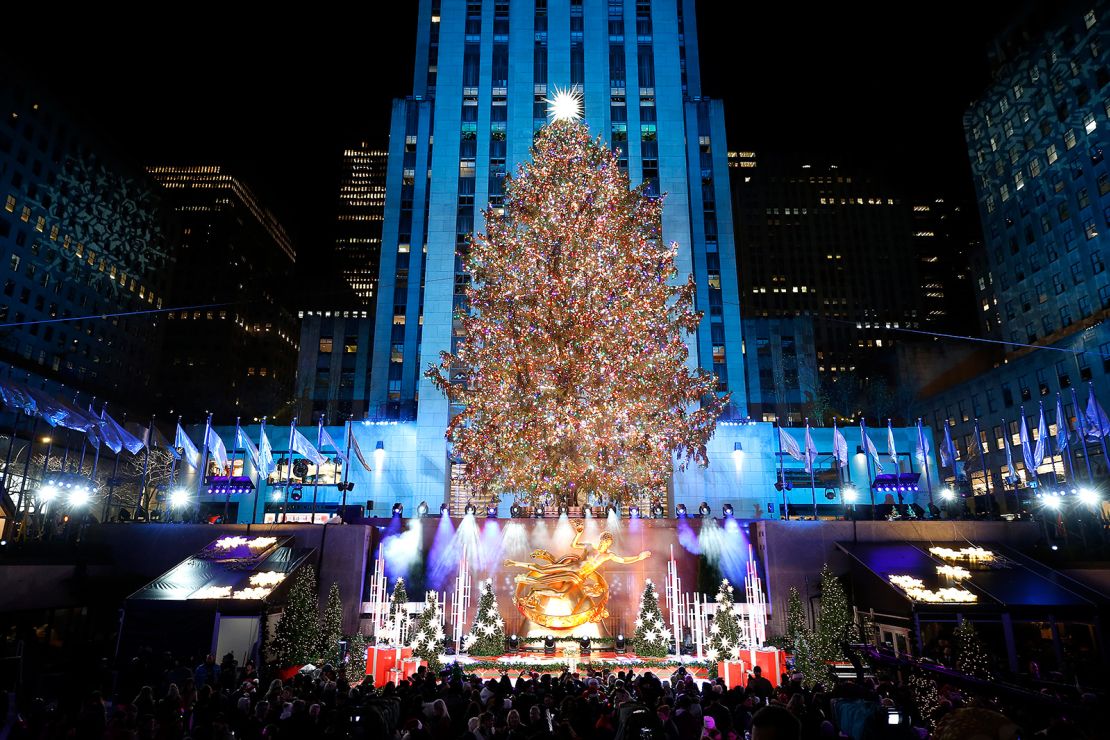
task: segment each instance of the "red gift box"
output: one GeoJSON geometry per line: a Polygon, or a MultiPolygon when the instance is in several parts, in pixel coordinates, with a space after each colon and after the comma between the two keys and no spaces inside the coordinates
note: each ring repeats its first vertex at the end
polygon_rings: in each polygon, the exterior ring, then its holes
{"type": "Polygon", "coordinates": [[[737,686],[744,687],[747,683],[747,664],[742,660],[734,661],[719,661],[717,665],[718,676],[724,680],[728,689],[737,686]]]}
{"type": "Polygon", "coordinates": [[[372,677],[374,686],[381,686],[391,680],[395,680],[390,674],[395,669],[400,669],[399,663],[411,658],[412,654],[412,648],[406,648],[371,647],[368,651],[366,667],[366,675],[372,677]]]}
{"type": "MultiPolygon", "coordinates": [[[[780,678],[786,671],[786,653],[779,649],[771,647],[757,649],[742,649],[739,654],[743,660],[750,662],[752,668],[759,666],[762,676],[770,681],[774,685],[778,685],[780,678]]],[[[742,685],[746,686],[746,677],[742,685]]]]}

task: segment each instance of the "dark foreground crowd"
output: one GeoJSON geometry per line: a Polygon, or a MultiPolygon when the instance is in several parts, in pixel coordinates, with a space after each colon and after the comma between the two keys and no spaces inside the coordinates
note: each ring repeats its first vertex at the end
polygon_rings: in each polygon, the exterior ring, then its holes
{"type": "Polygon", "coordinates": [[[743,687],[726,688],[723,682],[697,682],[681,668],[673,673],[609,671],[557,676],[529,674],[484,681],[453,666],[437,676],[423,671],[410,680],[376,689],[365,684],[352,685],[330,666],[283,680],[260,677],[251,663],[239,667],[229,655],[219,664],[211,656],[192,670],[171,657],[146,654],[109,679],[88,681],[104,687],[70,699],[48,701],[0,691],[0,740],[233,740],[312,740],[328,738],[365,738],[369,740],[778,740],[852,738],[856,740],[990,738],[1092,739],[1105,736],[1092,722],[1099,708],[1077,706],[1072,717],[1033,706],[1003,707],[947,686],[938,686],[938,700],[925,712],[917,708],[907,687],[891,676],[805,689],[797,677],[781,676],[777,685],[756,672],[743,687]]]}

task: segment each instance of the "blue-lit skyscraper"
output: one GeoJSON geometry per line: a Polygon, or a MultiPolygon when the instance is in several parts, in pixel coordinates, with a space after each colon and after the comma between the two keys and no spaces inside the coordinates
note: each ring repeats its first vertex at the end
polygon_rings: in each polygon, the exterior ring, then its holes
{"type": "Polygon", "coordinates": [[[393,103],[371,394],[371,414],[384,418],[415,419],[429,501],[441,494],[447,478],[447,450],[443,434],[450,414],[448,403],[423,376],[423,371],[457,342],[460,325],[452,319],[468,282],[455,251],[482,225],[482,208],[501,205],[503,176],[527,160],[534,132],[547,123],[547,102],[556,88],[580,87],[584,100],[584,119],[591,131],[618,149],[633,185],[645,181],[653,192],[666,194],[662,236],[679,244],[679,273],[696,275],[698,307],[706,317],[691,340],[691,363],[712,369],[720,380],[720,391],[733,391],[731,415],[744,415],[745,394],[723,106],[701,96],[694,0],[420,0],[413,96],[393,103]]]}

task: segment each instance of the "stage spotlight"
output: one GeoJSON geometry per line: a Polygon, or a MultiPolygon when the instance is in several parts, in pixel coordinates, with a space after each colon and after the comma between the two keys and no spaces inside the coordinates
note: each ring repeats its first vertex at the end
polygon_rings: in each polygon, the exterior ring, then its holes
{"type": "Polygon", "coordinates": [[[299,501],[302,499],[303,495],[302,487],[299,485],[291,488],[291,492],[290,497],[293,501],[299,501]]]}
{"type": "Polygon", "coordinates": [[[544,518],[545,514],[545,508],[542,504],[534,508],[534,518],[544,518]]]}
{"type": "Polygon", "coordinates": [[[555,637],[550,635],[544,638],[544,654],[548,656],[555,654],[556,642],[555,637]]]}
{"type": "Polygon", "coordinates": [[[956,499],[956,494],[951,489],[945,488],[940,491],[940,496],[942,500],[947,501],[952,501],[956,499]]]}
{"type": "Polygon", "coordinates": [[[1043,498],[1043,504],[1047,507],[1053,509],[1057,509],[1061,506],[1061,501],[1059,496],[1055,494],[1047,496],[1043,498]]]}
{"type": "Polygon", "coordinates": [[[489,505],[486,510],[486,518],[497,518],[497,506],[489,505]]]}
{"type": "Polygon", "coordinates": [[[1081,502],[1082,503],[1089,506],[1095,506],[1099,501],[1099,497],[1097,492],[1088,488],[1083,488],[1078,491],[1078,495],[1081,502]]]}
{"type": "Polygon", "coordinates": [[[557,505],[557,515],[561,516],[564,515],[569,515],[569,507],[563,504],[557,505]]]}
{"type": "Polygon", "coordinates": [[[516,518],[521,518],[525,516],[524,506],[523,508],[519,503],[514,503],[510,508],[510,513],[511,517],[516,518]]]}
{"type": "Polygon", "coordinates": [[[441,516],[449,514],[449,505],[445,502],[440,504],[440,514],[441,516]]]}
{"type": "Polygon", "coordinates": [[[637,505],[633,505],[629,507],[629,513],[630,519],[636,519],[640,518],[640,510],[637,505]]]}
{"type": "Polygon", "coordinates": [[[189,501],[189,495],[187,490],[183,488],[177,488],[170,493],[170,506],[175,509],[182,508],[188,505],[189,501]]]}
{"type": "Polygon", "coordinates": [[[82,486],[72,490],[69,495],[68,501],[69,507],[76,508],[82,507],[89,503],[90,497],[90,490],[86,487],[82,486]]]}
{"type": "Polygon", "coordinates": [[[842,498],[845,504],[855,504],[859,498],[859,492],[855,487],[847,486],[842,489],[842,498]]]}
{"type": "Polygon", "coordinates": [[[399,501],[392,506],[392,516],[399,517],[403,515],[403,506],[399,501]]]}
{"type": "Polygon", "coordinates": [[[426,501],[421,501],[417,508],[417,512],[418,516],[423,517],[427,516],[429,511],[429,507],[426,501]]]}
{"type": "Polygon", "coordinates": [[[651,514],[653,518],[660,519],[665,517],[665,509],[662,503],[656,503],[652,504],[651,509],[651,514]]]}
{"type": "Polygon", "coordinates": [[[734,513],[734,506],[730,503],[724,503],[722,510],[723,516],[726,518],[731,518],[734,513]]]}
{"type": "Polygon", "coordinates": [[[620,514],[618,509],[615,504],[610,504],[606,506],[606,516],[613,515],[619,518],[620,514]]]}
{"type": "Polygon", "coordinates": [[[508,639],[508,650],[511,652],[518,652],[520,648],[520,639],[518,635],[512,634],[508,639]]]}
{"type": "Polygon", "coordinates": [[[675,511],[676,518],[682,518],[687,516],[687,508],[685,504],[680,503],[676,506],[675,511]]]}
{"type": "Polygon", "coordinates": [[[584,517],[589,518],[593,518],[593,509],[591,505],[587,504],[582,509],[584,517]]]}
{"type": "Polygon", "coordinates": [[[587,636],[583,636],[580,640],[580,649],[581,655],[586,656],[591,655],[591,639],[587,636]]]}
{"type": "Polygon", "coordinates": [[[709,517],[711,514],[711,509],[707,502],[702,502],[699,507],[698,512],[701,517],[709,517]]]}
{"type": "Polygon", "coordinates": [[[464,508],[464,515],[475,515],[477,511],[476,506],[472,502],[468,501],[464,508]]]}
{"type": "Polygon", "coordinates": [[[54,484],[47,483],[38,489],[37,493],[40,503],[47,503],[55,499],[58,494],[58,489],[54,484]]]}
{"type": "Polygon", "coordinates": [[[625,655],[627,648],[627,642],[625,636],[621,633],[617,635],[615,642],[616,652],[619,655],[625,655]]]}

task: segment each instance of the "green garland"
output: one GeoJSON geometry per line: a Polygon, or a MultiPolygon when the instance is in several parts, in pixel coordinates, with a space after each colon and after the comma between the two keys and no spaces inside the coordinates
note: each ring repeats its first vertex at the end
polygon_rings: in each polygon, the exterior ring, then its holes
{"type": "MultiPolygon", "coordinates": [[[[694,661],[682,663],[672,660],[662,660],[656,661],[636,660],[623,662],[609,661],[579,661],[577,667],[579,672],[586,670],[601,670],[605,668],[623,670],[631,669],[674,668],[684,666],[689,669],[708,669],[717,666],[706,661],[694,661]]],[[[523,661],[474,661],[476,662],[458,664],[465,673],[472,673],[478,671],[522,671],[543,673],[566,669],[566,663],[538,663],[523,661]]]]}
{"type": "MultiPolygon", "coordinates": [[[[590,637],[591,645],[615,645],[616,640],[612,637],[590,637]]],[[[528,637],[520,639],[521,644],[543,644],[546,638],[544,637],[528,637]]],[[[566,642],[567,643],[572,642],[576,643],[582,638],[570,637],[556,637],[556,643],[566,642]]]]}

